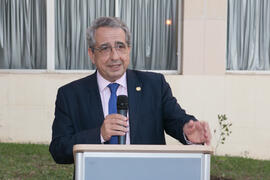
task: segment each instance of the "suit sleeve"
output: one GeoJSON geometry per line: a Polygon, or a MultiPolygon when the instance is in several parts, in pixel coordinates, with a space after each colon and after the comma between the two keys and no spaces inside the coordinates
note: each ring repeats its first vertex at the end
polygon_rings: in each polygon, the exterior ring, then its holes
{"type": "Polygon", "coordinates": [[[82,130],[81,131],[76,119],[72,118],[73,116],[69,113],[73,112],[69,109],[73,106],[69,106],[69,103],[67,103],[67,98],[63,92],[62,88],[59,88],[57,96],[55,106],[55,117],[52,128],[52,140],[50,144],[49,150],[56,163],[65,164],[69,164],[74,162],[73,155],[73,145],[80,144],[100,144],[100,128],[95,128],[87,130],[82,130]]]}
{"type": "Polygon", "coordinates": [[[164,128],[166,133],[174,138],[179,140],[179,141],[184,144],[188,144],[187,143],[184,137],[183,130],[184,124],[191,120],[197,120],[194,116],[187,114],[184,109],[182,109],[180,105],[178,103],[175,97],[173,97],[171,89],[169,85],[166,81],[163,75],[161,75],[162,93],[161,91],[162,97],[163,114],[164,128]]]}

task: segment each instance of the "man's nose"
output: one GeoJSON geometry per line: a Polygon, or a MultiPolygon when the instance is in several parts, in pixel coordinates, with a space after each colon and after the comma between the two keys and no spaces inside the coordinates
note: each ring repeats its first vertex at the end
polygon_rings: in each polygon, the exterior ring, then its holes
{"type": "Polygon", "coordinates": [[[111,58],[114,59],[119,59],[120,55],[119,55],[117,50],[115,49],[117,48],[111,47],[111,58]]]}

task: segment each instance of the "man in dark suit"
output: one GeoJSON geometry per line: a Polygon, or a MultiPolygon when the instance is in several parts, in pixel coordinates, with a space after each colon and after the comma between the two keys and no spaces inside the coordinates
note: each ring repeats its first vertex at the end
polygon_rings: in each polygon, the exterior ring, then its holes
{"type": "Polygon", "coordinates": [[[60,88],[57,95],[55,111],[55,117],[52,128],[53,132],[50,147],[50,151],[54,159],[58,163],[73,163],[73,158],[72,149],[74,144],[99,144],[109,142],[116,136],[127,135],[126,144],[165,144],[164,131],[184,144],[195,143],[204,143],[209,144],[211,139],[209,127],[207,123],[198,121],[192,116],[187,114],[179,105],[173,96],[169,85],[162,74],[147,72],[143,72],[127,69],[129,63],[130,45],[130,34],[126,25],[117,18],[109,17],[103,17],[95,20],[92,26],[88,29],[87,38],[89,46],[88,52],[93,64],[97,66],[97,71],[93,74],[84,78],[70,83],[60,88]],[[109,113],[109,109],[108,105],[112,94],[111,84],[117,85],[115,94],[119,95],[123,94],[128,96],[128,118],[115,113],[109,113]]]}

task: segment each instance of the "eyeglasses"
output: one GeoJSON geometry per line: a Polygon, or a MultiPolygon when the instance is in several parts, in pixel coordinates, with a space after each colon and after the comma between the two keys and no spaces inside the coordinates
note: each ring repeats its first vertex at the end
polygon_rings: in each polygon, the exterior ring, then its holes
{"type": "Polygon", "coordinates": [[[122,55],[127,54],[128,50],[128,49],[127,45],[122,42],[116,42],[114,47],[113,47],[109,44],[104,44],[96,48],[91,48],[95,50],[96,50],[102,55],[107,56],[111,54],[113,50],[112,49],[114,48],[118,54],[118,55],[122,55]]]}

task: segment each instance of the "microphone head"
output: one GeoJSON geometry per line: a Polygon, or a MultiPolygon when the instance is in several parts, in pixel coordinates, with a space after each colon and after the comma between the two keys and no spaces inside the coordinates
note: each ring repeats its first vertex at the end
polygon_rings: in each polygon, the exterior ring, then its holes
{"type": "Polygon", "coordinates": [[[128,108],[128,97],[125,95],[119,95],[117,98],[117,109],[127,110],[128,108]]]}

